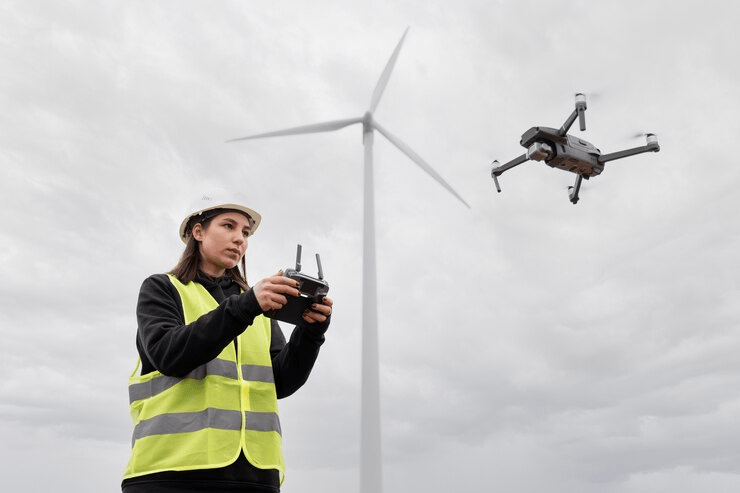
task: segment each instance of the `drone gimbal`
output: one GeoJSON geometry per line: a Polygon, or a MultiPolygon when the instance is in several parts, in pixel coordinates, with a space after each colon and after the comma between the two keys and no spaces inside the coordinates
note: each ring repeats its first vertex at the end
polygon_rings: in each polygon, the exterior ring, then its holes
{"type": "Polygon", "coordinates": [[[569,198],[574,205],[578,202],[582,180],[601,174],[604,168],[604,163],[646,152],[658,152],[660,148],[656,136],[650,133],[646,134],[646,145],[602,155],[599,149],[590,143],[568,134],[569,129],[578,118],[581,132],[586,130],[585,113],[587,107],[586,96],[579,92],[575,97],[575,109],[559,129],[544,127],[532,127],[523,134],[520,143],[527,151],[520,156],[503,165],[495,159],[491,173],[498,192],[502,192],[497,178],[504,172],[529,160],[544,161],[548,166],[572,172],[577,175],[574,186],[569,187],[569,198]]]}

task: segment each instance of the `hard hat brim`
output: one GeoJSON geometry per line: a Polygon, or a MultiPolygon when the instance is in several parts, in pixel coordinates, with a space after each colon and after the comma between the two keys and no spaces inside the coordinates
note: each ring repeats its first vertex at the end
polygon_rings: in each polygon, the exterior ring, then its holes
{"type": "Polygon", "coordinates": [[[239,204],[231,203],[220,203],[216,205],[197,210],[186,217],[182,222],[179,229],[180,238],[185,243],[187,243],[189,235],[186,230],[188,223],[195,217],[203,214],[207,212],[219,209],[223,209],[226,211],[236,211],[245,214],[250,220],[250,236],[254,234],[258,227],[261,221],[261,215],[252,209],[239,204]]]}

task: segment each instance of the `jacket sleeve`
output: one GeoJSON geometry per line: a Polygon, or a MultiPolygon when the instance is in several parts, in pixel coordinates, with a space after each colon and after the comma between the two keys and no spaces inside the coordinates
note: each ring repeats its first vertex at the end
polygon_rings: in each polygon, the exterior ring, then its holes
{"type": "Polygon", "coordinates": [[[142,359],[142,373],[147,373],[155,369],[166,375],[180,377],[184,376],[197,367],[213,359],[247,327],[262,312],[252,290],[228,297],[215,309],[199,318],[191,324],[185,324],[181,301],[176,289],[164,274],[155,274],[144,281],[140,290],[137,308],[137,346],[142,359]]]}
{"type": "Polygon", "coordinates": [[[291,395],[304,385],[312,370],[319,353],[319,349],[325,340],[324,334],[328,328],[330,320],[322,323],[306,324],[297,325],[292,332],[290,338],[287,342],[277,321],[271,320],[272,332],[271,355],[277,395],[278,398],[283,398],[291,395]]]}

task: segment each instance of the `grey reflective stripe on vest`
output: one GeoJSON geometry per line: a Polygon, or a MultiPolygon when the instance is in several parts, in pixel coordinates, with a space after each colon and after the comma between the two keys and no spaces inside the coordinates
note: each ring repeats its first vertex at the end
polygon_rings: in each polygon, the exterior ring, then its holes
{"type": "MultiPolygon", "coordinates": [[[[215,359],[197,368],[182,378],[162,375],[145,382],[129,385],[129,397],[130,403],[154,396],[167,390],[186,378],[202,380],[206,375],[217,375],[236,380],[238,379],[234,362],[219,359],[215,359]]],[[[249,381],[274,383],[274,374],[271,366],[251,365],[242,365],[242,379],[249,381]]]]}
{"type": "Polygon", "coordinates": [[[241,427],[241,412],[209,408],[199,412],[171,413],[161,415],[145,420],[140,421],[134,428],[133,441],[149,436],[193,432],[209,428],[240,431],[241,427]]]}
{"type": "Polygon", "coordinates": [[[199,380],[204,378],[208,375],[217,375],[236,380],[238,377],[235,363],[225,360],[215,359],[195,369],[184,377],[173,377],[162,375],[145,382],[129,385],[129,395],[130,403],[147,398],[152,397],[167,390],[186,378],[197,379],[199,380]]]}
{"type": "MultiPolygon", "coordinates": [[[[133,434],[133,441],[150,436],[194,432],[209,428],[238,431],[241,429],[241,411],[235,411],[209,408],[199,412],[169,413],[141,421],[135,426],[133,434]]],[[[261,412],[245,412],[246,429],[253,431],[274,431],[281,434],[279,419],[277,413],[261,412]]]]}
{"type": "Polygon", "coordinates": [[[272,431],[282,434],[279,419],[277,413],[267,412],[245,412],[246,424],[246,430],[267,432],[272,431]]]}
{"type": "Polygon", "coordinates": [[[274,383],[274,376],[272,366],[248,365],[242,365],[242,378],[245,380],[259,382],[274,383]]]}

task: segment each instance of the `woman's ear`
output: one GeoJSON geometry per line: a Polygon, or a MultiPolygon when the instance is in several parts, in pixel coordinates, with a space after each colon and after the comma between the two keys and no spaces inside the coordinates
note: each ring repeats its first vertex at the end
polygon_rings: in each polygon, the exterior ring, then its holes
{"type": "Polygon", "coordinates": [[[192,227],[192,231],[191,233],[194,239],[198,241],[202,241],[203,233],[203,228],[201,223],[197,223],[192,227]]]}

